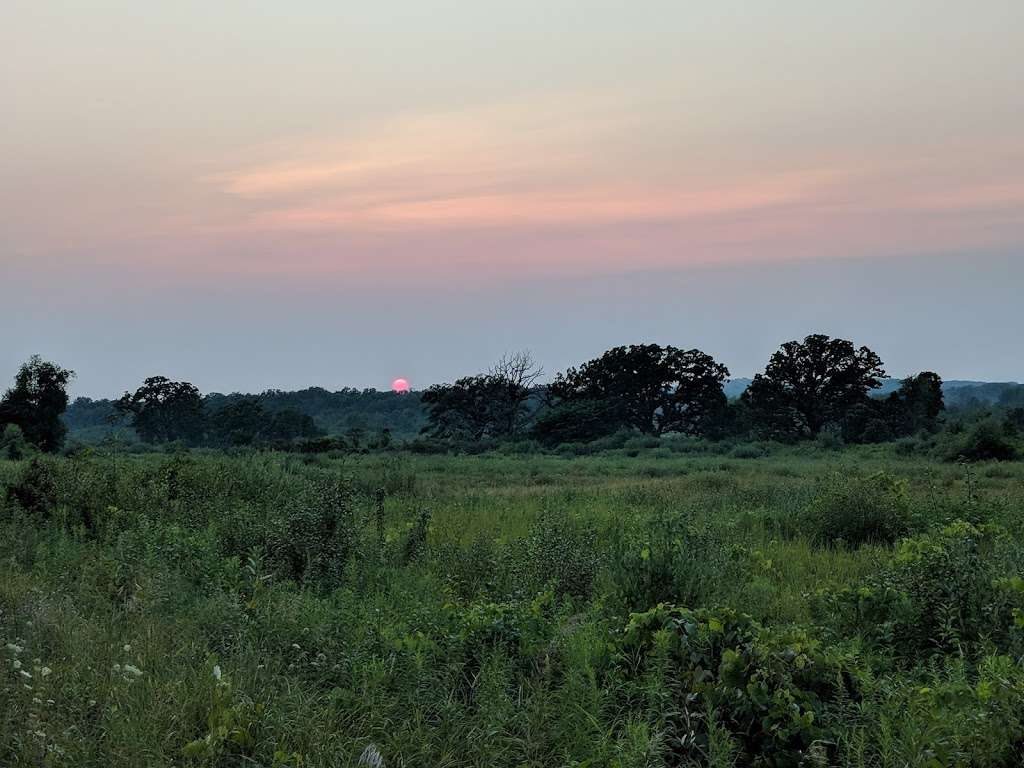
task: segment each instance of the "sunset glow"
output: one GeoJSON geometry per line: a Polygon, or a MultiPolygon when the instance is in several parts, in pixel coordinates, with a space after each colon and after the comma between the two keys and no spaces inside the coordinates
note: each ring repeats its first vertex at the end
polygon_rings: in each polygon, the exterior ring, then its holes
{"type": "MultiPolygon", "coordinates": [[[[799,262],[816,275],[863,260],[905,270],[914,258],[965,266],[983,254],[1001,258],[1024,248],[1024,90],[1019,87],[1019,49],[1024,3],[994,0],[983,6],[905,2],[746,4],[524,2],[306,3],[297,8],[274,4],[136,4],[111,0],[96,7],[15,1],[0,30],[5,59],[0,88],[7,118],[0,145],[0,269],[15,317],[41,316],[30,328],[58,327],[66,316],[88,316],[94,338],[115,337],[104,349],[143,344],[157,363],[215,353],[157,342],[169,316],[210,323],[232,339],[251,334],[286,352],[340,345],[369,364],[367,382],[387,375],[387,366],[409,366],[418,381],[434,381],[443,365],[430,351],[434,340],[462,338],[485,358],[531,339],[505,339],[491,311],[514,283],[535,317],[582,312],[581,284],[590,280],[627,282],[658,273],[687,285],[709,270],[730,270],[737,285],[751,269],[799,262]],[[408,336],[378,359],[364,317],[385,312],[408,336]],[[23,298],[43,284],[54,306],[23,298]],[[94,303],[117,317],[101,321],[83,310],[94,303]],[[335,325],[340,312],[360,317],[359,327],[335,325]],[[158,304],[171,314],[149,316],[158,304]]],[[[770,333],[740,308],[732,324],[714,325],[696,308],[697,332],[770,333]]],[[[624,319],[664,306],[619,290],[624,319]]],[[[560,334],[585,332],[568,323],[531,343],[564,347],[560,334]]],[[[344,364],[323,364],[324,382],[340,384],[344,364]]],[[[8,324],[1,342],[35,348],[8,324]]],[[[446,350],[447,365],[463,365],[470,349],[446,350]]],[[[987,334],[980,309],[961,314],[987,334]]],[[[934,271],[929,277],[954,290],[957,279],[934,271]]],[[[122,388],[126,370],[98,387],[122,388]]],[[[625,336],[659,326],[636,320],[625,336]]],[[[1005,280],[1024,279],[1018,258],[1005,280]]]]}

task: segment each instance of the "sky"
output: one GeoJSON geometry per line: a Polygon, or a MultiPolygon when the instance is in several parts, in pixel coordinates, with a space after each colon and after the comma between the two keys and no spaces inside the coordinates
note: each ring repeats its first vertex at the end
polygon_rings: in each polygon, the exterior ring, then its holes
{"type": "Polygon", "coordinates": [[[0,25],[0,382],[31,354],[39,353],[77,371],[73,394],[111,397],[156,374],[192,381],[206,392],[346,386],[384,388],[401,375],[417,388],[479,371],[506,352],[527,348],[552,374],[618,344],[651,342],[703,348],[741,377],[758,371],[779,343],[817,331],[842,336],[877,350],[894,376],[932,368],[947,378],[1024,381],[1021,294],[1024,283],[1024,105],[1021,0],[762,1],[457,0],[143,3],[102,0],[6,0],[0,25]]]}

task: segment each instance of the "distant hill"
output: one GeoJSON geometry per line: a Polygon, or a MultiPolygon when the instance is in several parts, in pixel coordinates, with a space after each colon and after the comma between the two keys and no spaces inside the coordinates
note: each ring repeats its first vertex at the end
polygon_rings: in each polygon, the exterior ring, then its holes
{"type": "MultiPolygon", "coordinates": [[[[951,380],[943,382],[943,390],[947,407],[960,408],[981,405],[1024,406],[1024,385],[1016,382],[988,382],[965,380],[951,380]]],[[[725,395],[731,399],[739,397],[750,384],[751,379],[742,377],[729,380],[724,386],[725,395]]],[[[888,378],[881,381],[881,387],[871,393],[875,397],[885,397],[899,388],[902,379],[888,378]]]]}
{"type": "Polygon", "coordinates": [[[730,400],[740,397],[750,384],[751,378],[735,378],[728,381],[724,384],[723,389],[725,394],[730,400]]]}

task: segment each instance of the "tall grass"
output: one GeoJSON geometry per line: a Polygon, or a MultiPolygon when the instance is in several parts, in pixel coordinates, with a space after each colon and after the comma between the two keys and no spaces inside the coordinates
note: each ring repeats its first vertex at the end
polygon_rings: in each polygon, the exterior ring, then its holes
{"type": "Polygon", "coordinates": [[[337,457],[268,454],[88,455],[0,465],[0,765],[105,766],[419,766],[904,766],[1019,764],[1024,736],[1024,616],[1023,466],[1012,462],[965,468],[875,446],[814,454],[773,446],[712,455],[633,444],[590,457],[490,454],[456,457],[389,454],[337,457]]]}

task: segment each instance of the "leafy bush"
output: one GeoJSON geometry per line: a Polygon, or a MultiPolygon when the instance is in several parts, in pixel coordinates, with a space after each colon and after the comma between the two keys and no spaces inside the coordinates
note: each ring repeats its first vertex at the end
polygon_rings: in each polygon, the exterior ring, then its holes
{"type": "Polygon", "coordinates": [[[527,596],[550,588],[558,596],[570,595],[574,597],[589,598],[592,594],[595,582],[604,558],[598,544],[596,531],[592,525],[583,525],[563,513],[544,510],[532,525],[526,537],[511,548],[509,554],[509,577],[527,596]]]}
{"type": "Polygon", "coordinates": [[[819,542],[854,546],[866,543],[892,542],[909,532],[911,525],[911,508],[905,483],[886,473],[877,473],[864,478],[852,477],[837,474],[830,477],[803,513],[806,532],[819,542]]]}
{"type": "Polygon", "coordinates": [[[1022,564],[1005,531],[995,526],[976,526],[960,520],[940,530],[905,540],[889,563],[876,575],[855,586],[821,594],[818,612],[842,635],[860,634],[874,644],[889,648],[908,661],[924,655],[959,649],[986,641],[1005,648],[1010,638],[1014,595],[999,585],[1002,577],[1020,572],[1022,564]]]}
{"type": "Polygon", "coordinates": [[[654,516],[644,525],[632,530],[618,528],[611,549],[612,577],[617,593],[628,610],[642,610],[659,603],[701,604],[716,593],[721,597],[728,588],[742,584],[744,567],[748,560],[747,550],[720,532],[695,523],[685,514],[662,513],[654,516]]]}
{"type": "Polygon", "coordinates": [[[986,655],[973,664],[959,657],[930,664],[911,677],[892,675],[878,678],[866,694],[861,710],[871,712],[875,722],[864,729],[864,742],[858,746],[860,760],[853,763],[884,766],[966,766],[992,768],[1021,764],[1024,727],[1020,703],[1024,695],[1024,668],[1015,659],[1001,655],[986,655]]]}
{"type": "Polygon", "coordinates": [[[745,443],[735,446],[729,453],[729,457],[740,459],[757,459],[768,455],[768,451],[766,447],[763,443],[745,443]]]}
{"type": "Polygon", "coordinates": [[[16,482],[7,489],[8,500],[16,502],[25,511],[33,514],[42,521],[48,520],[55,512],[58,500],[57,462],[53,459],[38,456],[30,461],[16,482]]]}
{"type": "Polygon", "coordinates": [[[32,447],[27,441],[21,428],[15,424],[7,424],[0,435],[0,459],[5,459],[16,461],[24,458],[32,452],[32,447]]]}
{"type": "Polygon", "coordinates": [[[1006,434],[1002,425],[990,418],[976,424],[960,434],[953,437],[943,450],[944,458],[950,461],[962,459],[970,461],[1001,460],[1006,461],[1015,459],[1018,453],[1014,444],[1006,434]]]}
{"type": "Polygon", "coordinates": [[[647,612],[632,615],[621,643],[623,655],[632,670],[642,673],[653,666],[671,690],[675,738],[668,739],[676,761],[698,761],[707,751],[714,724],[707,715],[712,712],[738,744],[742,765],[789,766],[805,765],[817,745],[833,743],[841,709],[854,693],[850,679],[837,659],[826,654],[817,643],[800,630],[776,631],[766,629],[750,617],[730,610],[690,610],[661,604],[647,612]]]}

